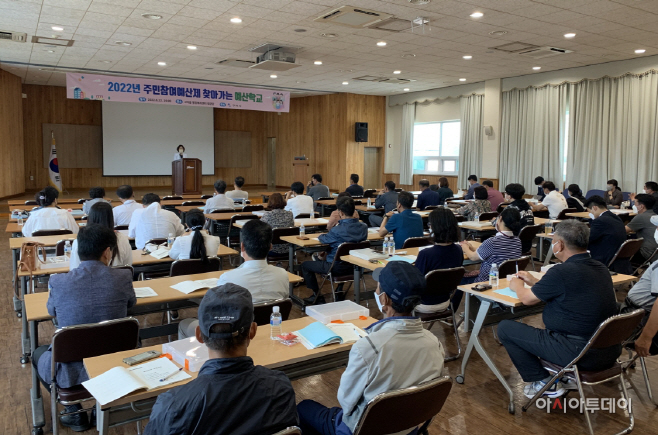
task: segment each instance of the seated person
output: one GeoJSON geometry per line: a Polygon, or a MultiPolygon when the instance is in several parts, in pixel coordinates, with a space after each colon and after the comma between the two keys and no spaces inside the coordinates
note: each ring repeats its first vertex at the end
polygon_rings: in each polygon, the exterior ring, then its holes
{"type": "MultiPolygon", "coordinates": [[[[340,211],[336,208],[330,215],[328,219],[327,230],[329,230],[338,224],[340,217],[340,211]]],[[[342,192],[337,196],[336,201],[336,205],[341,198],[349,197],[353,196],[346,192],[342,192]]],[[[359,219],[359,215],[356,209],[352,217],[358,219],[359,219]]]]}
{"type": "MultiPolygon", "coordinates": [[[[621,245],[627,240],[627,236],[625,226],[622,220],[616,215],[608,210],[604,199],[597,195],[586,200],[585,206],[590,215],[591,221],[590,226],[591,226],[588,246],[591,257],[607,266],[613,258],[621,245]]],[[[610,266],[611,270],[620,273],[628,274],[632,273],[630,262],[628,259],[620,259],[610,266]]]]}
{"type": "Polygon", "coordinates": [[[439,205],[445,205],[446,199],[454,197],[454,193],[449,187],[449,180],[445,177],[440,177],[439,182],[438,189],[436,190],[439,195],[439,205]]]}
{"type": "Polygon", "coordinates": [[[568,208],[574,208],[578,212],[584,212],[585,210],[584,204],[586,200],[583,196],[580,188],[578,184],[572,184],[567,187],[569,197],[566,199],[568,208]]]}
{"type": "MultiPolygon", "coordinates": [[[[260,221],[266,222],[272,229],[279,228],[285,228],[294,227],[295,225],[293,214],[291,211],[285,210],[286,203],[283,197],[280,193],[273,193],[269,198],[267,206],[270,210],[265,212],[260,221]]],[[[273,245],[271,253],[275,254],[288,254],[289,250],[289,245],[286,243],[282,243],[273,245]]]]}
{"type": "MultiPolygon", "coordinates": [[[[525,189],[523,185],[516,183],[506,185],[505,190],[504,200],[509,203],[508,208],[514,208],[518,210],[521,216],[520,223],[520,231],[526,226],[535,224],[534,215],[530,206],[523,198],[525,193],[525,189]]],[[[522,253],[530,252],[532,248],[532,241],[522,242],[522,253]]]]}
{"type": "Polygon", "coordinates": [[[558,191],[554,183],[550,181],[545,181],[542,186],[543,187],[545,196],[540,204],[532,205],[533,211],[541,211],[548,210],[550,219],[556,219],[562,210],[568,207],[567,202],[563,194],[558,191]]]}
{"type": "Polygon", "coordinates": [[[443,370],[444,348],[434,334],[424,329],[420,320],[410,316],[420,301],[426,285],[424,277],[413,265],[403,262],[390,262],[385,267],[376,269],[371,277],[378,282],[375,298],[384,318],[366,329],[369,335],[352,346],[347,367],[341,378],[338,394],[339,407],[329,408],[312,400],[304,400],[297,406],[303,435],[319,435],[352,434],[368,403],[378,394],[398,389],[411,387],[440,377],[443,370]]]}
{"type": "Polygon", "coordinates": [[[350,179],[350,186],[347,187],[345,191],[351,196],[353,197],[358,196],[363,196],[364,194],[364,188],[358,184],[359,180],[359,175],[357,174],[351,174],[350,179]]]}
{"type": "Polygon", "coordinates": [[[474,189],[481,186],[478,182],[478,177],[475,175],[469,175],[468,179],[469,187],[467,193],[464,197],[464,199],[474,199],[475,197],[475,193],[474,189]]]}
{"type": "Polygon", "coordinates": [[[43,230],[58,230],[63,229],[70,230],[73,234],[77,234],[80,227],[72,215],[66,210],[60,209],[57,204],[57,199],[59,195],[59,191],[53,187],[49,186],[40,191],[36,196],[40,207],[36,210],[31,211],[28,218],[25,222],[22,229],[22,234],[26,237],[31,237],[33,232],[43,230]]]}
{"type": "Polygon", "coordinates": [[[392,232],[395,243],[396,249],[401,249],[408,238],[413,237],[421,237],[424,235],[422,218],[419,214],[413,213],[412,209],[414,198],[412,193],[403,191],[398,194],[397,211],[393,210],[386,214],[379,229],[379,235],[383,237],[392,232]]]}
{"type": "MultiPolygon", "coordinates": [[[[636,339],[634,345],[635,350],[640,356],[645,357],[658,354],[658,305],[655,303],[658,298],[658,262],[653,262],[643,274],[640,279],[629,291],[621,310],[622,313],[629,312],[639,308],[644,309],[647,313],[642,323],[643,327],[639,335],[636,339]]],[[[658,216],[653,216],[651,221],[655,228],[658,226],[658,216]]],[[[658,228],[656,228],[654,237],[658,243],[658,228]]]]}
{"type": "MultiPolygon", "coordinates": [[[[394,182],[389,180],[385,184],[382,194],[378,195],[374,204],[375,209],[379,209],[383,208],[385,214],[395,209],[397,205],[398,192],[395,191],[396,185],[394,182]]],[[[371,227],[380,227],[384,217],[371,214],[369,220],[371,227]]]]}
{"type": "Polygon", "coordinates": [[[537,187],[537,194],[536,196],[539,201],[543,201],[543,200],[546,195],[545,195],[543,187],[544,179],[542,176],[537,176],[534,181],[534,183],[537,187]]]}
{"type": "Polygon", "coordinates": [[[142,208],[142,205],[136,202],[134,197],[133,188],[129,185],[123,185],[118,188],[117,189],[116,193],[122,205],[114,207],[113,212],[115,225],[129,225],[132,215],[134,211],[142,208]]]}
{"type": "Polygon", "coordinates": [[[326,197],[330,197],[330,193],[328,187],[322,184],[322,178],[321,174],[313,174],[311,180],[307,185],[307,191],[306,195],[311,197],[315,202],[321,198],[326,197]]]}
{"type": "MultiPolygon", "coordinates": [[[[355,209],[353,198],[343,198],[337,205],[340,215],[340,219],[339,224],[331,229],[328,233],[320,235],[318,239],[322,244],[329,245],[329,251],[323,260],[313,261],[306,261],[302,263],[302,273],[307,288],[313,291],[314,295],[303,300],[306,305],[312,305],[316,300],[316,296],[320,291],[317,280],[316,273],[327,273],[331,268],[338,247],[343,243],[355,243],[367,240],[368,229],[366,224],[353,217],[355,209]]],[[[339,275],[349,274],[353,269],[353,265],[337,260],[332,273],[339,275]]],[[[343,286],[339,283],[336,293],[336,300],[343,300],[345,296],[342,290],[343,286]]],[[[324,296],[320,295],[317,298],[317,303],[325,303],[324,296]]]]}
{"type": "Polygon", "coordinates": [[[301,214],[309,214],[312,218],[314,215],[314,200],[309,196],[303,194],[304,190],[304,185],[298,181],[293,183],[292,183],[290,191],[286,193],[284,198],[286,202],[285,210],[291,211],[294,219],[301,214]]]}
{"type": "MultiPolygon", "coordinates": [[[[563,366],[571,362],[583,349],[601,322],[617,313],[615,293],[611,277],[606,267],[591,258],[587,252],[587,243],[590,231],[584,223],[573,220],[564,220],[556,228],[552,243],[553,254],[563,263],[553,266],[540,281],[525,271],[518,272],[518,278],[512,279],[510,285],[524,305],[535,305],[541,302],[546,303],[542,319],[546,329],[537,328],[520,322],[504,319],[498,326],[498,334],[509,355],[524,381],[528,383],[523,390],[526,397],[532,398],[553,376],[542,367],[539,357],[563,366]],[[531,289],[525,288],[524,283],[530,285],[531,289]]],[[[590,350],[577,365],[583,370],[601,370],[612,366],[621,352],[621,345],[616,345],[609,348],[590,350]]],[[[559,397],[568,389],[576,389],[576,382],[556,382],[543,394],[552,397],[559,397]]]]}
{"type": "MultiPolygon", "coordinates": [[[[658,215],[658,183],[651,181],[647,181],[644,185],[643,193],[648,194],[654,197],[656,201],[653,209],[654,213],[658,215]]],[[[632,200],[634,200],[636,195],[631,193],[630,198],[632,200]]]]}
{"type": "Polygon", "coordinates": [[[612,179],[607,181],[607,190],[604,196],[606,206],[610,206],[612,208],[620,208],[621,204],[623,201],[623,194],[621,190],[618,185],[618,180],[612,179]]]}
{"type": "Polygon", "coordinates": [[[481,186],[478,186],[473,189],[475,199],[463,206],[457,209],[456,213],[465,216],[467,219],[472,220],[483,213],[490,212],[492,211],[490,203],[488,199],[488,193],[485,187],[481,186]]]}
{"type": "Polygon", "coordinates": [[[235,200],[233,201],[248,200],[248,192],[242,190],[243,184],[244,186],[245,180],[243,176],[237,176],[234,180],[234,190],[225,193],[226,197],[235,200]]]}
{"type": "MultiPolygon", "coordinates": [[[[419,251],[415,264],[423,275],[435,270],[462,267],[464,256],[462,248],[458,243],[459,239],[459,229],[457,221],[452,211],[442,208],[434,209],[429,215],[428,221],[433,243],[432,247],[419,251]]],[[[442,312],[449,307],[449,299],[447,295],[445,297],[432,295],[429,290],[422,298],[421,303],[415,308],[415,312],[426,313],[442,312]]]]}
{"type": "Polygon", "coordinates": [[[231,435],[236,434],[245,435],[272,434],[288,427],[298,425],[298,418],[295,406],[295,394],[290,381],[283,372],[254,365],[253,359],[247,356],[250,343],[257,333],[257,325],[254,321],[254,309],[249,290],[235,284],[227,284],[208,290],[198,309],[199,323],[195,330],[195,338],[208,348],[209,359],[203,364],[196,379],[159,395],[151,413],[149,421],[144,433],[150,435],[201,434],[231,435]]]}
{"type": "Polygon", "coordinates": [[[171,234],[175,237],[182,235],[185,231],[178,216],[174,213],[170,211],[162,209],[160,205],[160,198],[157,194],[149,193],[142,198],[142,209],[134,211],[131,220],[129,227],[129,237],[135,239],[135,244],[138,249],[143,249],[147,242],[152,239],[161,238],[167,238],[171,234]]]}
{"type": "Polygon", "coordinates": [[[492,211],[497,211],[499,205],[505,202],[504,198],[500,191],[496,190],[491,180],[483,180],[482,186],[486,188],[491,208],[492,211]]]}
{"type": "Polygon", "coordinates": [[[422,179],[419,181],[419,185],[421,192],[418,196],[417,201],[417,208],[422,211],[428,206],[436,206],[440,204],[440,194],[430,189],[430,182],[426,179],[422,179]]]}
{"type": "Polygon", "coordinates": [[[208,234],[203,228],[205,221],[205,217],[203,213],[200,209],[192,209],[186,213],[185,218],[187,232],[179,237],[176,238],[169,252],[169,257],[175,260],[200,259],[207,263],[207,257],[217,257],[220,242],[219,238],[208,234]]]}
{"type": "MultiPolygon", "coordinates": [[[[266,257],[271,248],[272,236],[272,229],[267,223],[255,219],[247,221],[240,231],[241,243],[241,256],[245,261],[238,268],[230,270],[220,275],[217,285],[221,286],[230,283],[246,288],[250,292],[253,303],[289,298],[289,281],[288,274],[285,269],[267,264],[266,257]]],[[[191,318],[181,320],[179,327],[179,339],[194,336],[195,330],[198,325],[198,320],[191,318]]]]}
{"type": "Polygon", "coordinates": [[[105,194],[105,189],[102,187],[94,187],[89,190],[89,195],[90,199],[84,202],[82,209],[84,213],[88,215],[91,207],[95,204],[101,202],[105,202],[109,204],[111,202],[105,199],[104,200],[105,194]]]}
{"type": "Polygon", "coordinates": [[[637,194],[635,198],[633,209],[637,214],[625,227],[627,233],[635,232],[638,238],[643,238],[643,242],[640,249],[631,260],[637,263],[643,263],[653,255],[657,247],[656,239],[654,241],[655,225],[652,224],[651,219],[656,215],[653,211],[655,200],[653,196],[646,194],[637,194]]]}
{"type": "MultiPolygon", "coordinates": [[[[94,323],[126,317],[128,309],[137,303],[133,285],[133,276],[129,270],[108,268],[112,258],[112,253],[117,247],[117,237],[113,230],[103,225],[91,223],[80,229],[78,236],[78,253],[82,263],[68,273],[51,275],[49,282],[49,294],[47,304],[48,313],[56,318],[57,328],[83,324],[94,323]]],[[[76,386],[89,379],[82,361],[59,364],[57,368],[57,382],[60,387],[65,388],[76,386]]],[[[34,351],[32,363],[37,370],[39,377],[46,388],[50,389],[51,377],[52,354],[49,346],[41,346],[34,351]]],[[[61,424],[77,432],[90,429],[89,419],[87,413],[79,413],[60,417],[61,424]]],[[[80,404],[66,406],[66,412],[74,412],[81,409],[80,404]]]]}
{"type": "MultiPolygon", "coordinates": [[[[118,231],[114,231],[113,210],[109,203],[104,202],[100,202],[95,204],[91,207],[87,221],[87,225],[94,224],[99,224],[115,232],[117,240],[117,247],[112,253],[111,266],[133,265],[132,254],[132,249],[128,236],[118,231]]],[[[70,270],[77,268],[81,263],[80,257],[78,251],[78,241],[77,239],[72,242],[70,258],[70,270]]]]}
{"type": "Polygon", "coordinates": [[[235,209],[235,205],[234,201],[225,194],[227,186],[225,181],[220,179],[214,183],[214,187],[215,191],[212,198],[207,199],[205,209],[207,211],[215,210],[220,209],[228,209],[233,210],[235,209]]]}

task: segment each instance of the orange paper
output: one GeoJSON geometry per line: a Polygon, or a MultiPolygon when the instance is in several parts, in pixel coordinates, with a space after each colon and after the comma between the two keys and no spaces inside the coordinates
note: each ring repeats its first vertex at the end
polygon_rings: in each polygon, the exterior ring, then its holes
{"type": "Polygon", "coordinates": [[[345,322],[341,320],[333,320],[335,321],[331,321],[330,323],[342,324],[345,322]]]}

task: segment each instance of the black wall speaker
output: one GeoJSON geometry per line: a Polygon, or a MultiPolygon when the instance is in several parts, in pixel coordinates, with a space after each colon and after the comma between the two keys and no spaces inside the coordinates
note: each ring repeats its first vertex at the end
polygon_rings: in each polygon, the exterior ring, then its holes
{"type": "Polygon", "coordinates": [[[368,123],[361,123],[357,122],[356,124],[355,122],[355,141],[358,142],[368,142],[368,123]]]}

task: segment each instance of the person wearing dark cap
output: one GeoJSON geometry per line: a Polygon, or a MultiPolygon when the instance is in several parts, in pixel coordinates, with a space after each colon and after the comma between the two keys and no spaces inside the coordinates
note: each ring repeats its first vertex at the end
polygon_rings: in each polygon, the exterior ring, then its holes
{"type": "Polygon", "coordinates": [[[434,334],[424,329],[420,320],[412,316],[413,310],[420,302],[426,287],[425,276],[414,266],[404,262],[390,262],[385,267],[376,269],[373,273],[373,279],[378,282],[375,298],[384,318],[366,329],[369,335],[355,343],[351,349],[347,367],[341,378],[338,394],[339,407],[328,408],[312,400],[304,400],[297,405],[303,435],[319,435],[352,434],[368,403],[378,394],[402,388],[410,387],[442,376],[444,355],[444,349],[434,334]]]}
{"type": "Polygon", "coordinates": [[[284,373],[253,365],[253,360],[247,356],[247,350],[257,331],[257,325],[254,321],[252,297],[246,288],[229,283],[209,290],[202,300],[198,310],[199,324],[196,330],[196,339],[208,347],[209,359],[203,364],[196,379],[160,395],[155,404],[145,431],[146,435],[181,434],[209,435],[234,434],[270,434],[298,424],[298,418],[295,406],[295,394],[290,381],[284,373]]]}

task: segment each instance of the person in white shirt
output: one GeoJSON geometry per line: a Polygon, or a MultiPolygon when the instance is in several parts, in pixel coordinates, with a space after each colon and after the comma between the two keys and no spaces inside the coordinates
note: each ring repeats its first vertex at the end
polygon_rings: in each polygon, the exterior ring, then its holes
{"type": "MultiPolygon", "coordinates": [[[[288,274],[285,269],[268,264],[266,258],[272,247],[273,230],[268,224],[257,219],[247,221],[241,230],[241,255],[245,261],[240,267],[224,273],[220,277],[217,285],[220,286],[229,283],[235,284],[245,288],[250,292],[254,303],[289,298],[289,283],[288,274]]],[[[191,318],[181,320],[179,327],[179,339],[194,336],[198,320],[191,318]]]]}
{"type": "Polygon", "coordinates": [[[215,192],[213,197],[208,199],[206,202],[205,211],[208,212],[215,209],[228,209],[235,210],[235,205],[233,199],[229,198],[225,193],[227,186],[226,182],[220,179],[215,182],[214,185],[215,192]]]}
{"type": "Polygon", "coordinates": [[[133,212],[139,209],[142,209],[142,205],[135,201],[133,189],[130,185],[121,185],[116,192],[122,204],[113,209],[114,225],[129,225],[130,223],[133,212]]]}
{"type": "Polygon", "coordinates": [[[174,155],[173,161],[174,159],[174,161],[184,159],[182,158],[187,158],[187,154],[185,152],[185,148],[182,144],[177,147],[177,151],[174,155]]]}
{"type": "Polygon", "coordinates": [[[314,202],[313,198],[304,194],[304,185],[300,182],[294,182],[291,186],[291,190],[285,194],[285,199],[287,203],[285,209],[293,213],[293,217],[297,217],[298,215],[307,213],[313,216],[314,210],[314,202]]]}
{"type": "Polygon", "coordinates": [[[219,238],[208,234],[203,228],[205,221],[205,217],[203,213],[200,209],[194,209],[187,212],[185,218],[186,225],[190,233],[177,238],[174,242],[169,253],[169,257],[175,260],[200,259],[207,259],[207,257],[216,257],[218,252],[220,242],[219,238]]]}
{"type": "MultiPolygon", "coordinates": [[[[112,261],[109,266],[117,266],[132,265],[132,248],[129,239],[127,235],[118,231],[115,231],[117,239],[117,246],[113,253],[112,261]]],[[[109,203],[104,202],[94,204],[91,208],[88,216],[87,225],[92,224],[100,224],[110,229],[114,230],[113,210],[109,203]]],[[[81,260],[78,254],[78,242],[77,239],[73,241],[70,259],[70,270],[77,268],[80,264],[81,260]]]]}
{"type": "Polygon", "coordinates": [[[545,181],[542,186],[546,196],[544,198],[539,204],[532,205],[533,211],[537,211],[548,210],[550,219],[556,219],[562,210],[568,207],[566,199],[563,194],[557,191],[554,183],[550,181],[545,181]]]}
{"type": "Polygon", "coordinates": [[[143,209],[134,211],[131,220],[129,227],[129,237],[135,239],[135,244],[138,249],[143,249],[147,241],[156,238],[167,238],[171,233],[176,237],[182,235],[185,230],[178,216],[174,213],[170,211],[162,209],[160,205],[160,198],[157,194],[151,193],[147,193],[142,200],[143,209]]]}
{"type": "Polygon", "coordinates": [[[28,218],[23,225],[22,232],[24,236],[31,237],[33,232],[41,230],[57,230],[64,229],[69,230],[74,234],[79,233],[79,227],[73,216],[66,210],[59,209],[57,199],[59,195],[59,191],[53,187],[49,186],[38,193],[37,198],[40,208],[30,212],[28,218]]]}
{"type": "Polygon", "coordinates": [[[234,190],[226,192],[226,196],[234,200],[243,200],[241,199],[248,200],[248,192],[242,190],[243,184],[244,186],[245,180],[243,176],[237,176],[234,181],[234,190]]]}

